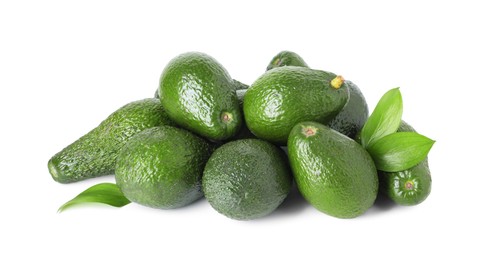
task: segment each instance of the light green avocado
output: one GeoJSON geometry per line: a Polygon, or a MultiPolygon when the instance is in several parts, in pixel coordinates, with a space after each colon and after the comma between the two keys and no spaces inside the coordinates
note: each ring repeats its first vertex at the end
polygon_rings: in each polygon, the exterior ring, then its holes
{"type": "Polygon", "coordinates": [[[292,129],[288,141],[288,155],[297,187],[304,198],[318,210],[332,216],[340,218],[353,218],[362,214],[372,206],[377,196],[378,188],[378,177],[374,162],[366,150],[355,141],[328,127],[315,122],[301,122],[292,129]]]}

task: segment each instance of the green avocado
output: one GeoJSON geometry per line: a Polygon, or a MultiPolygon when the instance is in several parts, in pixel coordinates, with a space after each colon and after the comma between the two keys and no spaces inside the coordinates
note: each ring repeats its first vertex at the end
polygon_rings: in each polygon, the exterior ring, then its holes
{"type": "Polygon", "coordinates": [[[304,198],[318,210],[332,216],[340,218],[353,218],[362,214],[374,204],[378,190],[378,178],[374,162],[366,150],[355,141],[328,127],[315,122],[303,122],[298,124],[292,129],[288,141],[288,155],[297,187],[304,198]]]}
{"type": "Polygon", "coordinates": [[[164,69],[161,76],[158,93],[160,100],[166,111],[168,116],[180,126],[206,138],[217,141],[229,139],[235,135],[239,130],[242,124],[242,117],[235,91],[237,87],[224,67],[213,58],[204,53],[194,52],[189,52],[180,55],[171,60],[164,69]]]}
{"type": "Polygon", "coordinates": [[[167,209],[178,208],[189,204],[203,196],[201,189],[201,180],[204,167],[212,151],[212,146],[205,140],[186,130],[170,126],[159,126],[142,131],[129,140],[120,152],[116,161],[115,174],[116,182],[122,192],[129,200],[148,207],[167,209]]]}
{"type": "Polygon", "coordinates": [[[62,183],[69,183],[79,181],[90,178],[114,173],[115,163],[117,157],[120,150],[131,137],[145,129],[161,125],[170,125],[174,123],[167,116],[158,99],[150,98],[129,103],[117,110],[109,116],[95,128],[53,156],[48,163],[48,168],[51,175],[55,181],[62,183]]]}
{"type": "Polygon", "coordinates": [[[301,67],[285,66],[267,72],[255,81],[245,94],[243,108],[246,123],[251,132],[258,137],[281,145],[286,144],[290,131],[295,124],[305,121],[314,121],[322,123],[326,123],[333,119],[343,108],[347,102],[349,97],[349,90],[343,82],[343,78],[334,74],[329,72],[301,67]]]}
{"type": "Polygon", "coordinates": [[[365,123],[369,115],[368,106],[364,96],[360,90],[353,82],[346,80],[345,83],[346,87],[349,89],[350,97],[348,101],[344,107],[332,120],[327,123],[327,126],[353,139],[361,129],[365,123]]]}
{"type": "Polygon", "coordinates": [[[276,146],[265,141],[256,139],[243,139],[224,144],[212,154],[205,167],[202,184],[206,199],[216,211],[230,218],[240,220],[247,220],[259,218],[267,215],[274,211],[284,200],[290,191],[292,184],[292,177],[285,154],[276,146]]]}
{"type": "MultiPolygon", "coordinates": [[[[378,171],[380,186],[380,191],[394,201],[395,203],[406,206],[411,206],[419,204],[425,200],[429,195],[431,191],[431,185],[432,181],[427,158],[417,165],[409,169],[398,172],[388,172],[378,171]]],[[[415,129],[405,122],[402,121],[397,132],[416,132],[415,129]]]]}
{"type": "Polygon", "coordinates": [[[267,71],[277,67],[288,66],[308,67],[308,66],[304,60],[297,54],[291,51],[281,51],[281,52],[274,56],[274,57],[270,62],[266,69],[267,71]]]}

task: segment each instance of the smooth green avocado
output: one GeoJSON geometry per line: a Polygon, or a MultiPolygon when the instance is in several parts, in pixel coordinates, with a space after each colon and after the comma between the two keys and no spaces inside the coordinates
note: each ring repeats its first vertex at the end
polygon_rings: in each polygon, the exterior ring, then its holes
{"type": "Polygon", "coordinates": [[[314,121],[322,123],[327,123],[341,111],[347,102],[349,97],[349,92],[343,81],[342,77],[329,72],[300,67],[284,66],[267,72],[254,82],[245,94],[243,108],[246,123],[251,132],[260,138],[279,144],[286,144],[290,130],[298,123],[304,121],[314,121]]]}
{"type": "Polygon", "coordinates": [[[291,51],[281,51],[281,52],[274,56],[268,65],[266,71],[276,68],[284,66],[293,66],[304,67],[308,67],[308,66],[304,60],[296,53],[291,51]]]}
{"type": "Polygon", "coordinates": [[[213,153],[206,165],[202,181],[203,189],[206,199],[216,211],[230,218],[240,220],[247,220],[259,218],[267,215],[274,211],[284,200],[290,191],[292,184],[292,177],[285,154],[276,146],[265,141],[256,139],[243,139],[224,144],[213,153]]]}
{"type": "Polygon", "coordinates": [[[208,142],[186,130],[170,126],[160,126],[144,130],[128,141],[121,151],[116,162],[115,174],[116,182],[122,192],[129,200],[149,207],[167,209],[178,208],[189,204],[203,196],[201,189],[201,180],[204,167],[212,151],[212,147],[208,142]]]}
{"type": "Polygon", "coordinates": [[[303,197],[318,210],[332,216],[340,218],[353,218],[362,214],[372,206],[377,196],[378,188],[378,177],[374,162],[366,150],[355,141],[336,131],[317,122],[301,122],[292,129],[288,141],[288,155],[296,184],[303,197]]]}
{"type": "Polygon", "coordinates": [[[242,124],[242,119],[240,107],[235,92],[238,84],[234,82],[224,67],[212,57],[206,54],[197,52],[189,52],[180,55],[172,59],[163,70],[160,81],[158,94],[168,116],[180,126],[206,138],[213,140],[219,141],[228,139],[234,136],[239,130],[242,124]]]}
{"type": "Polygon", "coordinates": [[[131,137],[143,130],[149,128],[162,125],[169,125],[174,123],[167,116],[158,99],[149,98],[142,100],[132,102],[120,108],[109,116],[95,128],[53,156],[48,162],[48,168],[51,175],[55,181],[62,183],[68,183],[75,182],[94,177],[112,174],[114,173],[115,163],[117,157],[120,150],[131,137]]]}
{"type": "MultiPolygon", "coordinates": [[[[432,181],[430,171],[428,164],[428,160],[427,158],[415,166],[406,170],[398,172],[388,172],[378,171],[380,186],[380,191],[396,203],[405,206],[411,206],[419,204],[425,200],[429,195],[431,191],[431,185],[432,181]]],[[[397,132],[416,132],[414,128],[405,122],[402,121],[397,132]]]]}

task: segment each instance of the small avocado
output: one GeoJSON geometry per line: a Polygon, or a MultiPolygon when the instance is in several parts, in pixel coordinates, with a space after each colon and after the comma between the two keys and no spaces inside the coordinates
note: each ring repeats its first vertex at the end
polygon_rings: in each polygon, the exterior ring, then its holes
{"type": "Polygon", "coordinates": [[[291,51],[281,51],[281,52],[274,56],[274,57],[270,62],[266,69],[267,71],[277,67],[288,66],[308,67],[308,66],[304,60],[296,53],[291,51]]]}
{"type": "MultiPolygon", "coordinates": [[[[417,165],[409,169],[398,172],[388,172],[378,171],[380,186],[380,191],[396,203],[400,205],[411,206],[419,204],[427,198],[431,191],[431,185],[432,181],[427,158],[417,165]]],[[[402,121],[397,132],[416,132],[414,128],[405,122],[402,121]]]]}
{"type": "Polygon", "coordinates": [[[355,141],[336,131],[316,122],[301,122],[292,129],[288,141],[288,155],[297,187],[304,198],[317,209],[329,215],[340,218],[353,218],[362,214],[372,206],[377,196],[378,188],[378,178],[374,162],[366,150],[355,141]]]}
{"type": "Polygon", "coordinates": [[[240,220],[249,220],[259,218],[267,215],[274,211],[284,200],[292,188],[292,177],[285,154],[276,146],[265,141],[256,139],[243,139],[224,144],[213,153],[205,166],[202,184],[206,199],[216,211],[230,218],[240,220]]]}
{"type": "Polygon", "coordinates": [[[281,145],[286,144],[290,131],[295,124],[304,121],[314,121],[322,123],[327,123],[337,115],[343,108],[347,102],[349,97],[349,92],[342,77],[329,72],[301,67],[285,66],[267,72],[257,79],[245,93],[243,109],[246,123],[251,132],[258,137],[281,145]]]}
{"type": "Polygon", "coordinates": [[[239,130],[242,124],[242,117],[235,91],[237,87],[224,67],[212,57],[206,54],[197,52],[189,52],[180,55],[172,59],[163,70],[160,81],[158,93],[160,100],[166,111],[168,116],[180,126],[206,138],[213,140],[219,141],[228,139],[234,136],[239,130]]]}
{"type": "Polygon", "coordinates": [[[122,192],[129,200],[148,207],[167,209],[178,208],[189,204],[203,196],[201,189],[201,180],[204,167],[212,151],[212,147],[208,142],[186,130],[170,126],[159,126],[142,131],[129,140],[121,150],[116,161],[115,174],[116,182],[122,192]]]}
{"type": "Polygon", "coordinates": [[[330,121],[326,125],[335,130],[353,139],[361,129],[365,123],[369,115],[368,105],[361,91],[353,82],[346,80],[345,83],[346,86],[349,90],[350,97],[343,109],[330,121]]]}
{"type": "Polygon", "coordinates": [[[170,125],[174,123],[167,116],[158,99],[149,98],[127,104],[116,111],[109,116],[95,128],[53,156],[48,163],[48,168],[51,175],[55,181],[62,183],[68,183],[75,182],[90,178],[114,173],[115,163],[118,154],[120,150],[129,139],[136,134],[145,129],[161,125],[170,125]]]}

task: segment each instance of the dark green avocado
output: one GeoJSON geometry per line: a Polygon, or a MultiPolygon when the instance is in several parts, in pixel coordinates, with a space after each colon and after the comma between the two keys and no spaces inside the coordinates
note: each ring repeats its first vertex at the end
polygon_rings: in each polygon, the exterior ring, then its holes
{"type": "Polygon", "coordinates": [[[169,125],[174,123],[167,116],[158,99],[150,98],[129,103],[117,110],[109,116],[95,128],[53,156],[48,163],[48,168],[51,175],[55,181],[62,183],[69,183],[79,181],[90,178],[114,173],[115,163],[117,157],[120,150],[131,137],[145,129],[161,125],[169,125]]]}
{"type": "Polygon", "coordinates": [[[346,80],[345,84],[349,91],[350,96],[348,101],[344,107],[332,120],[327,123],[327,126],[353,139],[361,129],[365,123],[369,115],[368,105],[361,91],[353,82],[346,80]]]}
{"type": "Polygon", "coordinates": [[[206,199],[215,210],[228,217],[239,220],[247,220],[259,218],[267,215],[274,211],[284,200],[292,188],[292,177],[285,154],[276,146],[265,141],[254,139],[243,139],[224,144],[212,154],[205,167],[202,184],[206,199]]]}

